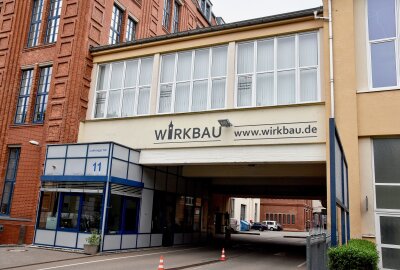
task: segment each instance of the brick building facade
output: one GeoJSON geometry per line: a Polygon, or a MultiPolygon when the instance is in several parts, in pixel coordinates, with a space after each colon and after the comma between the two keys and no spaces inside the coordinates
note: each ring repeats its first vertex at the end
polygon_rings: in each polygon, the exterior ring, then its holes
{"type": "Polygon", "coordinates": [[[75,0],[32,0],[26,1],[0,0],[0,155],[0,244],[13,243],[32,243],[41,174],[45,155],[46,144],[68,143],[76,142],[80,120],[85,120],[92,69],[92,62],[89,47],[146,38],[208,26],[217,22],[211,11],[211,1],[183,0],[120,0],[116,1],[96,0],[83,1],[75,0]]]}
{"type": "Polygon", "coordinates": [[[312,200],[302,200],[280,199],[261,199],[260,214],[261,220],[273,220],[277,221],[282,225],[284,230],[293,231],[306,231],[311,228],[312,224],[313,217],[313,213],[312,200]]]}

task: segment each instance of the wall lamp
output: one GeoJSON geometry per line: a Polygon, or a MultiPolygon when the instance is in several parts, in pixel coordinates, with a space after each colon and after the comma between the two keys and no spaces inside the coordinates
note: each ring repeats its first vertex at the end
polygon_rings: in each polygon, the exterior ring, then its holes
{"type": "Polygon", "coordinates": [[[231,127],[232,125],[232,123],[228,120],[230,119],[222,119],[218,120],[218,121],[221,127],[231,127]]]}
{"type": "Polygon", "coordinates": [[[35,146],[39,146],[39,142],[38,142],[34,140],[30,140],[29,142],[30,144],[35,146]]]}

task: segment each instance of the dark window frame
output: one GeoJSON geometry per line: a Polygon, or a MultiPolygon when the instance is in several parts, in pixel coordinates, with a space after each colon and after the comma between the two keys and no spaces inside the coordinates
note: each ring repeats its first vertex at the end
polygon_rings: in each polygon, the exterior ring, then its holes
{"type": "Polygon", "coordinates": [[[7,166],[5,174],[4,182],[1,199],[0,202],[0,216],[9,216],[10,214],[12,199],[15,185],[19,162],[21,149],[17,147],[12,147],[14,148],[9,148],[7,166]],[[8,174],[10,169],[11,153],[13,151],[15,151],[15,158],[14,168],[12,168],[12,177],[8,179],[8,174]],[[5,188],[7,184],[10,184],[10,188],[9,192],[8,201],[6,202],[3,201],[4,199],[5,188]],[[4,204],[8,205],[4,212],[3,211],[4,204]]]}
{"type": "Polygon", "coordinates": [[[113,233],[110,233],[108,228],[109,210],[107,212],[106,223],[105,234],[108,235],[113,235],[132,234],[136,234],[139,232],[140,212],[141,202],[140,198],[128,196],[123,196],[115,194],[113,194],[113,195],[121,197],[122,202],[121,205],[121,213],[119,219],[119,229],[113,233]],[[136,221],[135,219],[136,225],[136,230],[126,230],[126,218],[125,218],[127,202],[130,199],[134,199],[136,202],[136,221]]]}
{"type": "Polygon", "coordinates": [[[30,98],[34,77],[33,78],[34,69],[24,69],[26,70],[22,70],[20,83],[18,101],[17,100],[16,110],[14,118],[14,124],[23,124],[27,121],[26,117],[27,117],[30,98]],[[18,109],[21,107],[24,108],[20,114],[18,109]],[[24,104],[20,105],[20,100],[24,104]],[[21,116],[20,120],[19,116],[21,116]]]}
{"type": "Polygon", "coordinates": [[[34,110],[33,123],[43,123],[45,119],[46,110],[47,110],[48,97],[50,89],[51,84],[52,70],[52,66],[46,66],[40,68],[40,73],[39,82],[37,88],[35,103],[34,110]]]}
{"type": "Polygon", "coordinates": [[[49,15],[48,13],[45,41],[46,44],[54,43],[57,41],[58,33],[60,22],[61,15],[62,3],[63,0],[51,0],[50,2],[49,15]]]}
{"type": "Polygon", "coordinates": [[[163,16],[162,20],[162,24],[165,29],[169,30],[170,25],[171,9],[171,0],[164,0],[163,16]]]}

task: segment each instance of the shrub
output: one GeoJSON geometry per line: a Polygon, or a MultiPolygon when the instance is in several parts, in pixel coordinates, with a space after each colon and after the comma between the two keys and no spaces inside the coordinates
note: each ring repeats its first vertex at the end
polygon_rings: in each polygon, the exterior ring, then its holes
{"type": "Polygon", "coordinates": [[[329,260],[329,269],[334,270],[377,270],[379,257],[375,243],[365,240],[353,239],[346,245],[330,248],[328,252],[329,260]]]}
{"type": "Polygon", "coordinates": [[[97,247],[100,243],[100,240],[101,236],[97,233],[96,232],[92,232],[92,234],[88,237],[86,238],[86,242],[90,245],[97,245],[97,247]]]}

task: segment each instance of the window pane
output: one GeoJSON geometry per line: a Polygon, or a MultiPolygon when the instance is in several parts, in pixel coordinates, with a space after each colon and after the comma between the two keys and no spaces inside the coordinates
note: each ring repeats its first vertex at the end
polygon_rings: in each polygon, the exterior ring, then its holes
{"type": "Polygon", "coordinates": [[[127,61],[126,63],[125,82],[125,87],[134,87],[136,86],[137,78],[138,64],[138,60],[133,60],[135,61],[127,61]]]}
{"type": "Polygon", "coordinates": [[[177,76],[176,80],[179,81],[185,81],[190,80],[191,76],[192,64],[192,52],[185,52],[181,53],[178,53],[178,59],[177,72],[177,76]]]}
{"type": "Polygon", "coordinates": [[[274,74],[272,73],[265,73],[261,74],[257,74],[257,79],[256,100],[256,106],[260,106],[271,105],[274,103],[274,74]]]}
{"type": "Polygon", "coordinates": [[[80,232],[87,232],[85,233],[94,232],[99,232],[100,228],[101,211],[102,201],[102,196],[100,195],[93,195],[85,194],[83,200],[81,217],[80,222],[80,232]]]}
{"type": "Polygon", "coordinates": [[[296,37],[293,36],[289,37],[277,38],[277,50],[278,48],[277,57],[277,61],[278,69],[287,69],[294,68],[295,66],[295,38],[296,37]]]}
{"type": "Polygon", "coordinates": [[[190,86],[190,83],[188,82],[186,83],[177,83],[176,87],[175,96],[175,107],[174,111],[177,112],[187,112],[189,109],[190,86]]]}
{"type": "Polygon", "coordinates": [[[400,217],[399,217],[380,216],[380,221],[381,242],[383,244],[400,245],[400,217]]]}
{"type": "Polygon", "coordinates": [[[103,65],[99,67],[98,78],[97,86],[97,90],[105,90],[109,88],[109,76],[110,66],[109,64],[107,65],[103,65]]]}
{"type": "Polygon", "coordinates": [[[254,71],[254,43],[244,43],[238,45],[237,60],[237,73],[239,74],[250,73],[254,71]]]}
{"type": "Polygon", "coordinates": [[[382,248],[382,260],[383,268],[388,269],[400,269],[400,259],[399,261],[400,255],[400,249],[386,248],[382,248]]]}
{"type": "Polygon", "coordinates": [[[368,16],[369,38],[370,40],[374,40],[388,38],[396,36],[396,11],[395,0],[368,0],[368,16]]]}
{"type": "Polygon", "coordinates": [[[263,41],[258,41],[257,46],[257,71],[272,71],[274,68],[274,40],[261,40],[263,41]]]}
{"type": "Polygon", "coordinates": [[[396,209],[400,210],[400,186],[376,186],[376,207],[380,209],[396,209]]]}
{"type": "Polygon", "coordinates": [[[74,195],[64,195],[61,207],[61,214],[59,227],[63,229],[77,229],[78,221],[78,217],[80,200],[80,196],[74,195]]]}
{"type": "Polygon", "coordinates": [[[342,166],[342,154],[341,149],[340,149],[338,140],[335,137],[335,143],[334,147],[335,153],[335,168],[336,194],[336,198],[340,199],[341,202],[343,202],[343,179],[342,175],[343,171],[342,166]]]}
{"type": "Polygon", "coordinates": [[[202,81],[195,81],[193,84],[192,103],[192,111],[199,111],[206,110],[207,108],[207,99],[208,87],[208,83],[207,79],[202,81]]]}
{"type": "Polygon", "coordinates": [[[124,231],[127,232],[137,232],[138,214],[138,199],[136,198],[130,198],[126,197],[125,204],[125,214],[124,218],[125,222],[124,231]]]}
{"type": "Polygon", "coordinates": [[[124,63],[122,62],[118,63],[116,63],[112,64],[111,80],[111,84],[110,88],[113,89],[115,89],[122,88],[123,78],[123,73],[124,63]]]}
{"type": "Polygon", "coordinates": [[[41,229],[49,229],[54,230],[56,229],[58,212],[58,203],[59,193],[55,192],[45,192],[42,194],[41,201],[42,199],[41,207],[39,215],[39,221],[38,228],[41,229]]]}
{"type": "Polygon", "coordinates": [[[194,207],[193,203],[194,199],[193,197],[186,197],[185,202],[185,206],[184,210],[185,216],[185,221],[184,232],[193,232],[194,214],[194,207]]]}
{"type": "Polygon", "coordinates": [[[308,34],[305,34],[299,35],[299,55],[300,67],[311,66],[316,66],[318,63],[318,46],[317,33],[312,33],[308,34]]]}
{"type": "Polygon", "coordinates": [[[104,117],[105,106],[106,96],[106,92],[99,92],[101,93],[97,93],[96,98],[95,114],[95,118],[100,118],[104,117]]]}
{"type": "Polygon", "coordinates": [[[227,71],[227,47],[220,47],[216,48],[213,48],[212,51],[212,77],[222,76],[226,76],[227,71]]]}
{"type": "Polygon", "coordinates": [[[132,116],[134,115],[135,103],[135,91],[132,89],[128,89],[123,91],[122,108],[122,112],[121,116],[124,117],[128,116],[132,116]]]}
{"type": "Polygon", "coordinates": [[[120,108],[120,99],[121,91],[119,90],[115,91],[110,91],[109,94],[108,103],[107,114],[107,118],[113,117],[117,117],[119,116],[120,108]]]}
{"type": "Polygon", "coordinates": [[[207,78],[209,73],[209,49],[205,50],[196,50],[195,53],[194,72],[194,79],[198,79],[207,78]]]}
{"type": "Polygon", "coordinates": [[[173,82],[174,78],[175,62],[175,56],[174,54],[172,55],[165,55],[162,57],[161,76],[161,83],[172,82],[173,82]]]}
{"type": "Polygon", "coordinates": [[[172,88],[172,84],[168,84],[166,85],[161,85],[160,91],[159,106],[159,113],[171,112],[171,104],[172,88]]]}
{"type": "Polygon", "coordinates": [[[301,70],[300,73],[300,100],[301,102],[310,101],[317,101],[317,69],[309,69],[305,70],[301,70]]]}
{"type": "Polygon", "coordinates": [[[183,232],[184,223],[184,217],[185,197],[183,196],[181,196],[177,198],[176,203],[175,221],[174,232],[176,233],[183,232]]]}
{"type": "Polygon", "coordinates": [[[148,114],[149,112],[149,105],[150,91],[150,87],[142,87],[139,89],[138,104],[138,109],[137,114],[140,115],[148,114]]]}
{"type": "Polygon", "coordinates": [[[374,139],[373,145],[374,147],[374,157],[375,175],[375,179],[376,183],[400,183],[400,139],[374,139]]]}
{"type": "Polygon", "coordinates": [[[240,107],[247,106],[251,106],[252,102],[252,78],[251,74],[246,76],[239,76],[238,79],[238,83],[237,102],[237,106],[240,107]]]}
{"type": "Polygon", "coordinates": [[[8,215],[10,210],[9,207],[9,203],[10,205],[13,189],[14,182],[6,182],[4,185],[2,197],[0,203],[1,208],[0,209],[0,214],[3,214],[8,215]]]}
{"type": "Polygon", "coordinates": [[[278,85],[277,94],[278,104],[291,104],[295,102],[295,84],[296,86],[295,79],[295,72],[293,71],[286,71],[282,72],[278,72],[278,76],[277,81],[278,85]]]}
{"type": "Polygon", "coordinates": [[[152,74],[153,58],[146,58],[141,60],[141,67],[140,72],[139,85],[143,86],[146,85],[150,85],[151,83],[152,78],[152,74]]]}
{"type": "Polygon", "coordinates": [[[216,79],[212,81],[211,103],[211,109],[215,109],[224,108],[225,106],[225,88],[226,80],[224,79],[216,79]]]}
{"type": "Polygon", "coordinates": [[[112,234],[116,234],[120,232],[121,230],[121,224],[122,206],[122,202],[123,198],[121,196],[117,195],[111,194],[110,199],[108,211],[107,229],[107,233],[112,234]]]}
{"type": "Polygon", "coordinates": [[[396,61],[395,44],[394,40],[389,42],[386,42],[371,44],[372,83],[374,88],[394,86],[397,85],[396,66],[396,61]]]}

